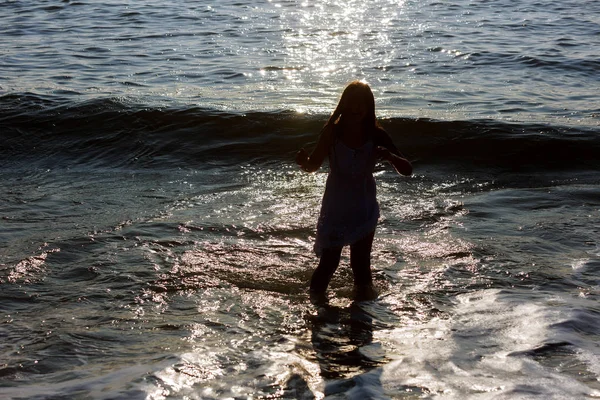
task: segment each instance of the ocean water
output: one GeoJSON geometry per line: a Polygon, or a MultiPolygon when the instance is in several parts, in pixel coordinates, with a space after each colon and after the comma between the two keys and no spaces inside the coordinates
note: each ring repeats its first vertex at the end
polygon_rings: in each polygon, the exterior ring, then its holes
{"type": "Polygon", "coordinates": [[[0,399],[583,399],[600,397],[600,129],[599,87],[600,3],[593,1],[338,1],[130,1],[66,1],[0,2],[0,368],[0,399]],[[353,302],[347,252],[331,284],[328,305],[314,306],[307,297],[308,281],[317,262],[311,246],[328,167],[309,175],[298,170],[293,161],[297,149],[311,146],[344,87],[352,79],[365,79],[375,91],[379,120],[414,165],[414,177],[398,177],[388,165],[378,164],[375,174],[381,213],[371,260],[380,297],[368,302],[353,302]]]}

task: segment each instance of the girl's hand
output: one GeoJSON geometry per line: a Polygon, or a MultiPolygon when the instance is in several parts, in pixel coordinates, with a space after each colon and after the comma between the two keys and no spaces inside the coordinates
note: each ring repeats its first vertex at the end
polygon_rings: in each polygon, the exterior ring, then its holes
{"type": "Polygon", "coordinates": [[[305,167],[304,166],[308,160],[309,155],[307,151],[303,148],[302,148],[297,152],[295,160],[297,164],[301,167],[305,167]]]}

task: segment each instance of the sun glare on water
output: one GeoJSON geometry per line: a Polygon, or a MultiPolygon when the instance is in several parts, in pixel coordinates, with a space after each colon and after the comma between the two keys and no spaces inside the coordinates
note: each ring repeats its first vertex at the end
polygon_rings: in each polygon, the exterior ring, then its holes
{"type": "MultiPolygon", "coordinates": [[[[405,1],[374,2],[329,0],[328,1],[295,3],[288,5],[275,1],[270,2],[277,10],[280,16],[278,29],[282,32],[281,42],[283,46],[280,52],[283,58],[275,57],[271,59],[272,64],[263,66],[260,70],[260,75],[267,81],[285,78],[286,84],[273,89],[289,91],[293,95],[311,88],[311,96],[304,100],[311,103],[310,108],[316,111],[325,111],[337,97],[337,92],[332,91],[355,79],[362,79],[370,75],[368,71],[376,68],[384,72],[387,66],[392,64],[399,50],[393,43],[389,30],[381,27],[396,23],[402,18],[405,1]]],[[[307,108],[300,107],[303,112],[307,108]]]]}

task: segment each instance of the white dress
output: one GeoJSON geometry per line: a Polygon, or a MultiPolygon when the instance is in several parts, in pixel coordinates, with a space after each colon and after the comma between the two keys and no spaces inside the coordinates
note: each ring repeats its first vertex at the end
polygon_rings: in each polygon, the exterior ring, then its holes
{"type": "Polygon", "coordinates": [[[348,147],[340,140],[336,138],[329,151],[329,163],[330,169],[322,202],[320,214],[317,225],[317,233],[314,248],[316,254],[320,257],[322,249],[332,247],[339,247],[355,243],[374,231],[380,214],[376,196],[376,187],[373,172],[376,161],[375,145],[371,139],[362,146],[355,149],[348,147]]]}

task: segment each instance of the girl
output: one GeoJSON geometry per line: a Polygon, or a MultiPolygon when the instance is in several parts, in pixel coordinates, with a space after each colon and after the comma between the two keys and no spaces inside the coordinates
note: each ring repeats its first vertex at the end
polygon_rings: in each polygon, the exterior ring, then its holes
{"type": "Polygon", "coordinates": [[[329,283],[339,263],[343,245],[350,245],[350,263],[354,278],[355,297],[363,299],[371,299],[378,296],[372,284],[370,257],[374,233],[379,214],[373,171],[377,158],[382,158],[391,163],[398,173],[408,176],[412,175],[412,165],[399,151],[389,136],[376,122],[374,97],[370,87],[365,83],[356,80],[346,87],[336,108],[321,132],[316,146],[310,156],[304,148],[296,154],[296,162],[305,172],[313,172],[320,168],[324,160],[328,155],[330,168],[317,226],[315,251],[320,260],[310,282],[311,299],[323,299],[329,283]]]}

